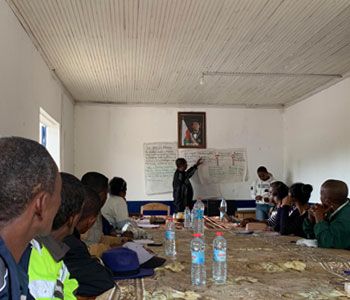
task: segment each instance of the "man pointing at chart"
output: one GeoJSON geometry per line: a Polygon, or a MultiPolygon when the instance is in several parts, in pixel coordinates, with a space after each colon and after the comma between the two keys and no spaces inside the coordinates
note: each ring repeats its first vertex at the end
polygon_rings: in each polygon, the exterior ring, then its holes
{"type": "Polygon", "coordinates": [[[178,158],[175,162],[177,169],[174,174],[173,183],[173,194],[175,210],[175,213],[184,211],[186,206],[192,209],[193,203],[192,204],[193,198],[193,189],[191,184],[190,179],[194,174],[197,170],[198,166],[203,163],[203,159],[199,158],[195,165],[194,165],[186,171],[187,167],[187,161],[183,158],[178,158]]]}

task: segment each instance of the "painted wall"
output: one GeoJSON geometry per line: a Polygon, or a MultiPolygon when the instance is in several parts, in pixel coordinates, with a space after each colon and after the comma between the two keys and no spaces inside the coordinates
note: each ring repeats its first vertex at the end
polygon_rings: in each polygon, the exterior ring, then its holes
{"type": "Polygon", "coordinates": [[[74,174],[74,104],[69,97],[64,92],[62,95],[61,118],[61,161],[62,169],[66,172],[74,174]]]}
{"type": "Polygon", "coordinates": [[[172,199],[171,194],[155,195],[149,196],[145,195],[143,148],[143,142],[177,142],[177,111],[207,111],[207,148],[247,147],[248,153],[249,182],[227,186],[223,192],[224,197],[231,199],[249,199],[249,185],[256,175],[256,168],[260,165],[266,165],[273,174],[278,178],[282,177],[283,159],[282,137],[283,131],[281,111],[272,109],[248,109],[189,107],[185,108],[121,106],[77,104],[75,108],[75,175],[80,176],[91,170],[100,171],[109,177],[116,176],[124,177],[128,183],[128,200],[141,200],[158,199],[167,200],[172,199]]]}
{"type": "Polygon", "coordinates": [[[73,124],[74,106],[69,97],[64,92],[60,85],[52,76],[47,66],[9,7],[5,0],[0,0],[0,111],[0,136],[8,136],[13,135],[26,137],[39,141],[39,108],[41,107],[52,117],[61,124],[61,134],[63,134],[63,139],[61,136],[61,169],[67,171],[73,171],[74,150],[73,124]]]}
{"type": "Polygon", "coordinates": [[[349,116],[350,108],[350,77],[337,84],[305,100],[286,109],[284,115],[284,129],[285,147],[284,151],[285,163],[284,165],[285,175],[289,183],[299,181],[312,184],[314,188],[312,201],[318,201],[320,186],[325,180],[330,178],[342,180],[350,184],[350,140],[349,136],[350,128],[350,120],[349,116]]]}

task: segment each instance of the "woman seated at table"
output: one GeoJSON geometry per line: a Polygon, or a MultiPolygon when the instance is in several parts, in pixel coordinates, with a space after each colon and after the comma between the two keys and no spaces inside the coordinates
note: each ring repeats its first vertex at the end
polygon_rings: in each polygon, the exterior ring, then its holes
{"type": "Polygon", "coordinates": [[[278,209],[277,216],[276,215],[277,223],[273,229],[283,235],[289,235],[291,234],[302,237],[307,237],[303,230],[303,224],[304,220],[308,217],[308,212],[309,206],[308,202],[310,198],[313,189],[311,185],[307,184],[299,183],[295,183],[290,187],[289,191],[289,195],[283,199],[281,205],[278,209]]]}
{"type": "Polygon", "coordinates": [[[114,177],[109,183],[109,196],[101,210],[101,212],[105,220],[102,221],[105,223],[106,221],[110,224],[104,224],[104,234],[108,235],[115,231],[117,234],[121,234],[126,237],[135,238],[140,238],[148,236],[146,232],[142,229],[138,227],[136,222],[129,218],[129,215],[126,198],[127,185],[126,181],[122,178],[118,177],[114,177]],[[110,233],[105,231],[110,227],[110,233]]]}
{"type": "Polygon", "coordinates": [[[270,191],[271,197],[270,202],[275,204],[275,208],[274,209],[271,213],[271,215],[269,219],[261,221],[259,221],[253,218],[249,218],[243,219],[243,221],[239,224],[243,227],[244,227],[249,223],[264,223],[268,226],[273,228],[276,226],[277,222],[277,211],[281,204],[283,199],[288,196],[288,190],[289,190],[287,185],[280,181],[275,181],[270,184],[270,191]]]}
{"type": "Polygon", "coordinates": [[[109,223],[114,229],[121,230],[124,225],[129,221],[129,216],[127,204],[125,197],[126,197],[127,185],[126,181],[122,178],[118,177],[114,177],[109,183],[109,196],[101,210],[103,216],[109,223]]]}

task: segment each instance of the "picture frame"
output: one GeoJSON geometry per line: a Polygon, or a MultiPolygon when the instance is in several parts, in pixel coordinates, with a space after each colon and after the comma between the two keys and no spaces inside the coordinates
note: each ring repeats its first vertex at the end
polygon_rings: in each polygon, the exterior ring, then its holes
{"type": "Polygon", "coordinates": [[[178,112],[178,148],[202,148],[200,149],[206,148],[207,144],[206,137],[206,112],[178,112]]]}

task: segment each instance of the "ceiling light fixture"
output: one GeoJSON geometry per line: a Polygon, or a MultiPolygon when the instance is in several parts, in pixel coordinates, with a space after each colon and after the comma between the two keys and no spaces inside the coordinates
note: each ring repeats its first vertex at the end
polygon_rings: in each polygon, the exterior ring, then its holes
{"type": "Polygon", "coordinates": [[[247,77],[260,77],[258,76],[265,77],[327,77],[338,78],[342,78],[344,77],[340,74],[329,74],[307,73],[275,73],[259,72],[253,73],[255,72],[203,72],[200,80],[200,84],[204,84],[204,76],[226,76],[247,77]]]}
{"type": "Polygon", "coordinates": [[[204,74],[203,72],[201,77],[200,78],[200,82],[199,80],[200,85],[204,85],[204,74]]]}

